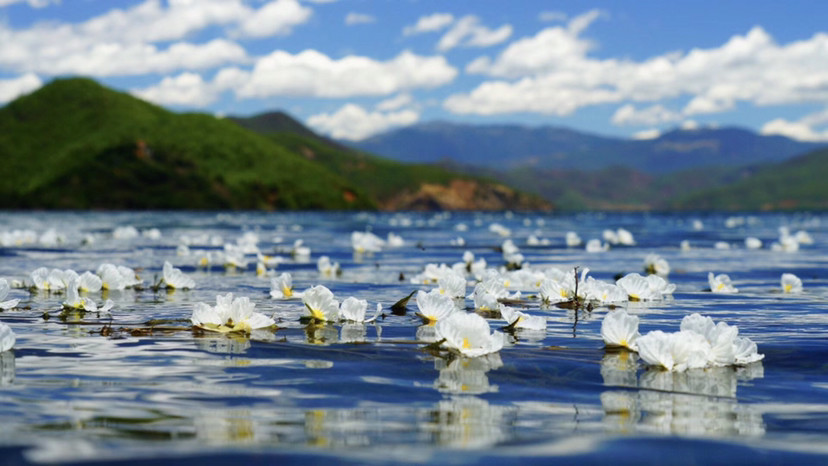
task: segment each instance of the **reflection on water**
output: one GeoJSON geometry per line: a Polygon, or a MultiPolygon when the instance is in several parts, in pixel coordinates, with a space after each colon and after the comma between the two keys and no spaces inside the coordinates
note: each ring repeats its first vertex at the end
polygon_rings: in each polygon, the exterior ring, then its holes
{"type": "Polygon", "coordinates": [[[737,402],[737,385],[739,381],[746,381],[764,377],[762,363],[758,362],[742,368],[720,367],[673,372],[650,367],[637,376],[637,355],[624,350],[605,354],[601,363],[601,373],[605,385],[630,389],[604,391],[600,397],[604,413],[604,423],[609,431],[628,433],[637,432],[710,436],[756,436],[764,434],[765,429],[760,410],[753,405],[737,402]]]}
{"type": "MultiPolygon", "coordinates": [[[[824,304],[828,298],[828,222],[825,217],[765,215],[736,227],[728,227],[724,216],[704,216],[704,230],[693,230],[693,216],[647,214],[578,216],[492,213],[389,214],[313,213],[150,213],[5,213],[6,228],[43,232],[60,224],[64,243],[0,246],[0,277],[24,282],[36,267],[94,270],[105,261],[136,268],[147,285],[157,282],[166,259],[196,280],[196,289],[169,293],[148,288],[87,293],[94,302],[116,301],[110,316],[60,310],[64,295],[12,289],[7,299],[21,299],[19,308],[0,313],[0,320],[12,326],[18,339],[14,350],[0,354],[0,436],[4,445],[26,448],[29,461],[102,461],[156,456],[287,451],[292,449],[361,459],[391,458],[424,462],[441,460],[445,452],[496,454],[514,445],[518,451],[571,454],[566,445],[596,454],[596,463],[615,459],[602,442],[622,434],[684,443],[686,436],[722,439],[728,448],[772,444],[782,452],[828,444],[828,392],[825,388],[828,323],[824,304]],[[466,250],[495,268],[503,265],[502,238],[488,229],[493,222],[506,226],[532,268],[589,268],[593,278],[611,283],[618,274],[641,272],[644,256],[654,252],[671,262],[670,282],[678,286],[672,298],[657,302],[625,303],[622,307],[640,317],[642,331],[675,329],[683,316],[696,312],[736,326],[768,355],[762,364],[679,373],[644,370],[636,353],[604,351],[599,328],[608,306],[574,310],[539,303],[536,289],[524,289],[517,309],[547,318],[547,331],[514,330],[504,350],[481,358],[453,357],[426,347],[437,339],[433,327],[420,323],[413,300],[405,313],[390,306],[413,292],[434,287],[409,283],[429,265],[461,263],[466,250]],[[385,316],[372,323],[308,324],[299,318],[308,314],[300,299],[276,301],[269,297],[270,279],[255,276],[255,253],[244,257],[251,265],[227,270],[219,262],[200,268],[197,261],[207,252],[255,235],[262,254],[281,257],[277,272],[291,272],[296,292],[322,283],[340,299],[352,296],[383,304],[385,316]],[[230,292],[251,298],[258,311],[275,318],[278,329],[239,335],[193,334],[189,322],[194,305],[230,292]],[[749,234],[770,245],[782,225],[808,229],[815,241],[794,253],[742,249],[715,250],[717,240],[740,245],[749,234]],[[635,235],[638,246],[614,248],[598,255],[565,246],[567,230],[589,239],[623,226],[635,235]],[[351,231],[372,231],[382,238],[393,232],[407,238],[404,246],[357,257],[352,253],[351,231]],[[708,272],[728,273],[740,293],[725,297],[704,291],[708,272]],[[784,271],[802,277],[805,292],[793,296],[774,292],[784,271]],[[113,228],[131,224],[141,231],[158,227],[162,238],[115,239],[113,228]],[[323,255],[342,266],[340,276],[320,274],[316,261],[323,255]],[[289,255],[297,239],[312,250],[309,259],[289,255]],[[529,235],[551,239],[551,244],[524,247],[529,235]],[[179,245],[190,244],[192,255],[177,255],[179,245]],[[678,248],[685,238],[694,246],[686,252],[678,248]],[[451,245],[460,233],[465,246],[451,245]]],[[[498,316],[486,315],[493,330],[506,325],[498,316]]],[[[669,446],[654,446],[654,458],[671,454],[669,446]]],[[[473,301],[460,299],[457,306],[469,310],[473,301]]],[[[733,452],[722,461],[739,461],[733,452]]]]}

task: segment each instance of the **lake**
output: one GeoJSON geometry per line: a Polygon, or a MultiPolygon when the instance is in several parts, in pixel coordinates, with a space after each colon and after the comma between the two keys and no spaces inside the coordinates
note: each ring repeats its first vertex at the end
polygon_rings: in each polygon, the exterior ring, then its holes
{"type": "MultiPolygon", "coordinates": [[[[187,464],[256,462],[423,463],[480,463],[496,461],[539,463],[826,463],[828,457],[828,217],[823,214],[727,214],[365,213],[146,212],[86,213],[5,212],[0,227],[0,277],[30,286],[32,270],[42,267],[95,272],[103,262],[132,267],[144,281],[143,288],[88,293],[93,301],[113,300],[111,314],[61,310],[66,295],[13,287],[7,299],[21,299],[16,308],[0,313],[0,320],[11,327],[18,338],[13,349],[0,354],[0,448],[4,463],[103,462],[134,464],[160,460],[187,464]],[[682,317],[696,312],[733,325],[757,344],[765,359],[748,365],[670,372],[648,367],[635,353],[605,348],[600,331],[608,304],[574,310],[540,303],[537,290],[511,284],[509,292],[522,291],[510,305],[532,315],[547,317],[546,330],[507,330],[505,346],[498,352],[470,359],[436,347],[412,297],[405,310],[390,307],[414,291],[436,288],[423,282],[426,265],[462,263],[465,250],[495,269],[506,264],[500,249],[508,238],[519,248],[525,270],[588,268],[591,277],[611,284],[624,273],[644,273],[644,257],[653,253],[668,261],[674,292],[661,300],[618,304],[639,318],[641,334],[652,330],[677,331],[682,317]],[[350,296],[367,300],[369,316],[380,303],[383,315],[371,323],[307,324],[302,300],[275,300],[269,294],[271,276],[257,274],[253,244],[268,257],[270,274],[291,273],[296,291],[324,284],[340,301],[350,296]],[[229,335],[193,330],[189,322],[196,302],[215,304],[217,294],[249,297],[258,311],[275,320],[278,329],[229,335]],[[600,253],[565,244],[566,232],[576,232],[584,242],[620,228],[633,234],[635,245],[613,245],[600,253]],[[353,231],[400,235],[403,245],[355,254],[350,237],[353,231]],[[196,282],[195,289],[153,289],[167,260],[196,282]],[[217,256],[227,242],[246,248],[247,267],[227,268],[217,256]],[[738,294],[710,293],[707,273],[728,273],[738,294]],[[800,237],[797,251],[773,250],[782,228],[800,237]],[[803,281],[802,293],[783,293],[781,274],[793,273],[803,281]],[[316,264],[322,255],[340,264],[341,275],[321,273],[316,264]],[[292,256],[296,239],[310,249],[310,256],[292,256]],[[746,237],[761,239],[761,249],[746,248],[746,237]]],[[[508,324],[494,313],[481,313],[494,331],[508,324]]],[[[465,298],[458,305],[473,313],[474,301],[465,298]]],[[[469,275],[466,293],[471,295],[475,279],[469,275]]]]}

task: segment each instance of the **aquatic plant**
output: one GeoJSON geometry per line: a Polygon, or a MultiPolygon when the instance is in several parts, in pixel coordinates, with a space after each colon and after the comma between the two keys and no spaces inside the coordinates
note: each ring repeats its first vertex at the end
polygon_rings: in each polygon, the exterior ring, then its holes
{"type": "Polygon", "coordinates": [[[425,321],[431,323],[438,322],[456,312],[459,312],[451,297],[441,294],[438,289],[427,292],[420,290],[416,296],[416,302],[418,309],[417,315],[425,321]]]}
{"type": "Polygon", "coordinates": [[[255,304],[246,297],[234,298],[233,292],[216,296],[216,306],[211,306],[201,302],[196,303],[190,320],[193,325],[202,329],[222,333],[238,332],[249,333],[253,330],[267,328],[275,325],[273,319],[262,314],[254,311],[255,304]]]}
{"type": "Polygon", "coordinates": [[[795,275],[791,273],[783,273],[780,280],[781,286],[784,293],[799,293],[803,291],[803,287],[801,279],[795,275]]]}
{"type": "Polygon", "coordinates": [[[10,326],[4,323],[0,322],[0,353],[7,351],[13,348],[16,341],[15,335],[10,326]]]}
{"type": "Polygon", "coordinates": [[[324,322],[334,322],[339,320],[340,316],[340,310],[339,303],[334,297],[333,293],[326,287],[322,285],[317,285],[303,292],[302,299],[304,305],[309,312],[311,318],[317,321],[324,322]]]}
{"type": "Polygon", "coordinates": [[[0,309],[5,310],[11,309],[15,307],[19,304],[20,299],[13,299],[4,301],[8,295],[10,291],[10,286],[8,282],[5,278],[0,278],[0,309]]]}
{"type": "Polygon", "coordinates": [[[711,271],[708,274],[708,283],[709,283],[711,292],[718,293],[737,293],[739,290],[732,285],[730,277],[726,274],[722,274],[714,275],[711,271]]]}
{"type": "Polygon", "coordinates": [[[639,325],[639,317],[630,315],[624,310],[615,310],[608,313],[602,321],[601,330],[601,335],[606,345],[623,347],[634,351],[638,351],[637,341],[640,336],[638,329],[639,325]]]}
{"type": "Polygon", "coordinates": [[[195,288],[195,281],[182,272],[179,268],[173,267],[171,263],[166,260],[163,266],[163,280],[167,288],[174,289],[190,289],[195,288]]]}
{"type": "Polygon", "coordinates": [[[671,269],[667,260],[656,254],[648,254],[644,260],[644,269],[647,274],[655,274],[663,277],[669,275],[671,269]]]}
{"type": "Polygon", "coordinates": [[[530,330],[546,330],[547,322],[547,318],[543,316],[535,316],[527,314],[502,304],[498,308],[502,317],[507,323],[507,327],[530,330]]]}
{"type": "Polygon", "coordinates": [[[288,299],[296,297],[301,297],[301,294],[293,292],[292,276],[289,272],[285,272],[271,279],[271,283],[270,296],[275,299],[288,299]]]}
{"type": "Polygon", "coordinates": [[[447,317],[438,321],[435,328],[438,338],[443,339],[443,344],[449,349],[468,357],[476,357],[499,351],[503,347],[504,337],[502,333],[498,332],[489,333],[490,329],[489,323],[482,317],[476,314],[461,312],[451,314],[447,317]]]}

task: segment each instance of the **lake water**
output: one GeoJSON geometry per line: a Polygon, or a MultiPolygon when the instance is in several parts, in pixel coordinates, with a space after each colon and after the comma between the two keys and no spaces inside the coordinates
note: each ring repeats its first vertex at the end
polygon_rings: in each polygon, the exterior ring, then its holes
{"type": "MultiPolygon", "coordinates": [[[[170,292],[149,289],[90,294],[95,301],[114,300],[111,316],[60,312],[65,296],[12,288],[9,297],[22,299],[17,308],[0,314],[18,337],[14,350],[0,354],[0,456],[7,463],[120,461],[134,464],[162,459],[190,464],[258,461],[380,463],[481,463],[489,461],[655,463],[828,463],[828,216],[812,214],[733,216],[723,215],[456,213],[449,214],[283,213],[3,213],[0,233],[29,229],[43,238],[0,247],[0,277],[32,283],[29,274],[38,267],[95,271],[104,261],[135,268],[148,285],[154,283],[167,259],[195,280],[196,289],[170,292]],[[516,331],[501,352],[472,360],[428,349],[413,298],[405,315],[392,313],[389,306],[415,290],[435,287],[409,282],[429,263],[454,264],[467,249],[496,268],[504,264],[499,248],[506,237],[489,229],[494,222],[506,228],[531,268],[588,266],[591,277],[612,283],[618,274],[643,271],[644,256],[654,252],[669,261],[675,293],[665,301],[622,305],[640,317],[642,330],[676,331],[682,316],[697,312],[739,327],[739,333],[755,341],[765,360],[750,365],[676,373],[647,369],[634,353],[606,351],[599,330],[607,307],[576,311],[544,306],[525,289],[519,306],[526,313],[548,316],[547,331],[516,331]],[[305,325],[302,302],[270,299],[270,277],[256,275],[254,255],[247,269],[199,268],[199,256],[254,231],[262,253],[286,258],[274,271],[291,273],[296,291],[323,283],[341,300],[351,295],[383,306],[384,316],[370,324],[305,325]],[[187,322],[197,301],[214,305],[216,295],[229,292],[252,299],[258,311],[277,319],[278,331],[254,333],[251,338],[194,333],[187,322]],[[564,234],[573,230],[585,241],[617,227],[631,231],[637,243],[596,253],[565,245],[564,234]],[[353,254],[350,233],[368,229],[384,239],[390,231],[403,237],[405,245],[366,255],[353,254]],[[795,252],[772,251],[781,227],[807,231],[813,240],[795,252]],[[728,295],[708,292],[707,272],[728,273],[740,293],[728,295]],[[160,237],[113,238],[113,229],[130,225],[140,232],[157,227],[160,237]],[[781,293],[780,274],[798,275],[805,285],[802,294],[781,293]],[[342,265],[340,277],[322,276],[315,262],[323,254],[342,265]],[[310,259],[293,259],[289,252],[297,238],[312,250],[310,259]],[[750,235],[763,240],[762,250],[747,250],[743,240],[750,235]],[[181,254],[182,235],[189,238],[189,255],[181,254]],[[549,244],[527,246],[530,234],[549,244]],[[727,242],[731,249],[716,249],[716,242],[727,242]],[[692,250],[678,248],[687,239],[692,250]]],[[[489,315],[491,328],[500,329],[506,322],[489,315]]]]}

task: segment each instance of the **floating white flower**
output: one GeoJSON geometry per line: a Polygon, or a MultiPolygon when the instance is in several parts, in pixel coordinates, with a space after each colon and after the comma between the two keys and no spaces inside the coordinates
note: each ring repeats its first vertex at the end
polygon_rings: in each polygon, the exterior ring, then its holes
{"type": "Polygon", "coordinates": [[[493,233],[497,234],[503,237],[507,237],[511,236],[511,230],[498,223],[493,223],[489,225],[489,231],[493,233]]]}
{"type": "Polygon", "coordinates": [[[687,369],[702,368],[707,364],[711,350],[710,345],[704,337],[695,332],[685,331],[668,334],[657,330],[640,337],[637,340],[639,356],[649,365],[660,366],[671,371],[681,372],[687,369]]]}
{"type": "Polygon", "coordinates": [[[438,289],[440,293],[452,298],[464,298],[466,295],[466,279],[456,273],[447,273],[438,279],[438,289]]]}
{"type": "Polygon", "coordinates": [[[419,311],[417,315],[430,323],[438,322],[452,314],[459,311],[450,297],[440,293],[438,289],[427,293],[421,290],[416,294],[416,301],[419,311]]]}
{"type": "Polygon", "coordinates": [[[85,271],[78,279],[77,285],[78,287],[78,291],[87,292],[97,292],[101,290],[103,284],[102,279],[98,276],[89,271],[85,271]]]}
{"type": "Polygon", "coordinates": [[[340,266],[338,262],[331,262],[330,257],[322,255],[317,261],[317,270],[323,275],[327,276],[334,277],[340,274],[341,272],[340,266]]]}
{"type": "Polygon", "coordinates": [[[651,274],[656,274],[660,276],[667,276],[670,272],[671,269],[667,260],[656,254],[648,254],[644,260],[644,268],[646,273],[651,274]]]}
{"type": "Polygon", "coordinates": [[[730,277],[725,274],[714,275],[711,271],[708,275],[708,280],[710,287],[711,291],[715,293],[737,293],[738,289],[733,286],[730,277]]]}
{"type": "Polygon", "coordinates": [[[118,266],[109,263],[105,263],[98,267],[97,273],[100,277],[102,281],[102,288],[109,290],[122,290],[128,287],[139,285],[143,281],[138,278],[133,269],[123,266],[118,266]]]}
{"type": "Polygon", "coordinates": [[[118,227],[113,230],[113,238],[119,240],[126,240],[135,238],[139,236],[139,231],[134,227],[130,225],[118,227]]]}
{"type": "Polygon", "coordinates": [[[386,243],[388,247],[396,248],[401,247],[405,245],[405,241],[401,236],[397,235],[392,232],[388,232],[386,243]]]}
{"type": "Polygon", "coordinates": [[[249,333],[253,330],[266,328],[276,324],[272,319],[260,313],[254,312],[255,304],[246,297],[234,298],[232,292],[225,295],[217,295],[215,307],[200,302],[196,303],[191,319],[192,325],[206,330],[224,333],[233,332],[249,333]]]}
{"type": "Polygon", "coordinates": [[[611,346],[618,346],[627,348],[633,351],[637,351],[637,341],[640,336],[638,331],[639,323],[639,318],[628,314],[625,310],[615,310],[610,312],[604,317],[601,327],[601,335],[606,345],[611,346]]]}
{"type": "Polygon", "coordinates": [[[731,245],[728,242],[724,241],[717,241],[714,245],[714,249],[719,250],[727,250],[731,249],[731,245]]]}
{"type": "Polygon", "coordinates": [[[285,272],[278,276],[271,279],[271,285],[270,296],[275,299],[288,299],[296,297],[301,297],[301,294],[294,292],[292,282],[292,277],[290,273],[285,272]]]}
{"type": "Polygon", "coordinates": [[[602,244],[600,240],[593,238],[595,239],[590,239],[587,243],[585,247],[586,252],[591,253],[595,253],[604,252],[609,250],[609,244],[607,243],[602,244]]]}
{"type": "MultiPolygon", "coordinates": [[[[661,299],[661,294],[652,289],[647,278],[635,273],[631,273],[617,280],[616,285],[622,289],[627,294],[630,301],[645,301],[661,299]]],[[[649,276],[659,278],[656,274],[649,276]]]]}
{"type": "Polygon", "coordinates": [[[367,301],[355,298],[356,297],[349,297],[342,302],[340,308],[340,317],[346,320],[359,323],[368,323],[377,319],[381,313],[382,309],[382,305],[377,302],[376,313],[372,318],[366,320],[365,316],[367,308],[367,301]]]}
{"type": "Polygon", "coordinates": [[[576,232],[572,231],[568,231],[565,235],[565,242],[567,247],[577,247],[581,245],[582,241],[580,237],[576,232]]]}
{"type": "Polygon", "coordinates": [[[631,232],[623,228],[618,228],[616,233],[617,241],[620,245],[632,246],[636,244],[633,236],[631,232]]]}
{"type": "Polygon", "coordinates": [[[539,290],[542,302],[548,304],[552,304],[570,300],[574,295],[573,291],[569,286],[551,278],[545,278],[541,284],[539,290]]]}
{"type": "Polygon", "coordinates": [[[163,280],[167,288],[178,289],[191,289],[195,287],[195,281],[182,272],[179,268],[175,268],[170,262],[165,261],[163,268],[163,280]]]}
{"type": "Polygon", "coordinates": [[[51,291],[59,291],[66,288],[66,283],[64,280],[65,272],[58,269],[54,269],[50,270],[45,267],[41,267],[33,271],[30,275],[35,287],[40,290],[51,291]]]}
{"type": "Polygon", "coordinates": [[[322,285],[317,285],[305,291],[302,297],[303,303],[309,312],[311,317],[316,320],[326,322],[330,321],[334,322],[339,320],[340,314],[339,302],[334,297],[333,293],[326,287],[322,285]]]}
{"type": "Polygon", "coordinates": [[[592,277],[588,277],[579,287],[579,294],[583,293],[585,299],[602,303],[619,303],[628,301],[628,294],[621,288],[617,285],[596,280],[592,277]]]}
{"type": "Polygon", "coordinates": [[[546,330],[547,324],[547,318],[542,316],[533,316],[501,304],[499,308],[501,315],[508,325],[523,329],[532,330],[546,330]]]}
{"type": "Polygon", "coordinates": [[[799,244],[812,245],[814,241],[810,234],[806,231],[802,230],[798,230],[794,236],[794,237],[799,244]]]}
{"type": "Polygon", "coordinates": [[[225,268],[236,268],[243,269],[247,268],[249,262],[245,254],[243,247],[237,244],[229,243],[225,243],[223,249],[223,260],[225,268]]]}
{"type": "Polygon", "coordinates": [[[691,244],[690,244],[689,240],[682,240],[680,243],[680,250],[685,251],[690,251],[692,248],[691,244]]]}
{"type": "Polygon", "coordinates": [[[748,237],[744,239],[745,247],[748,249],[761,249],[762,245],[762,241],[758,238],[754,237],[748,237]]]}
{"type": "Polygon", "coordinates": [[[62,303],[65,308],[76,309],[93,312],[97,311],[97,306],[95,302],[88,298],[79,296],[78,289],[78,282],[76,278],[67,288],[66,291],[66,300],[62,303]]]}
{"type": "Polygon", "coordinates": [[[291,255],[296,259],[300,260],[309,258],[311,254],[311,249],[308,247],[303,245],[303,240],[299,239],[294,241],[293,246],[291,250],[291,255]]]}
{"type": "Polygon", "coordinates": [[[385,245],[385,241],[374,234],[370,232],[363,232],[355,231],[351,233],[351,242],[353,251],[357,253],[369,253],[380,252],[385,245]]]}
{"type": "Polygon", "coordinates": [[[497,332],[490,333],[489,323],[482,317],[476,314],[471,314],[463,312],[456,312],[438,321],[435,329],[438,337],[445,340],[443,344],[450,349],[469,357],[476,357],[499,351],[503,347],[504,341],[503,333],[497,332]]]}
{"type": "Polygon", "coordinates": [[[723,322],[716,323],[709,317],[700,316],[697,312],[682,319],[680,330],[693,332],[703,336],[710,345],[709,364],[715,366],[726,366],[736,364],[742,365],[763,359],[764,355],[758,354],[756,344],[747,338],[738,336],[738,328],[723,322]]]}
{"type": "Polygon", "coordinates": [[[11,309],[15,307],[19,304],[20,299],[15,299],[4,301],[10,291],[10,286],[8,282],[5,278],[0,278],[0,309],[6,310],[11,309]]]}
{"type": "Polygon", "coordinates": [[[602,233],[602,237],[604,241],[610,244],[618,244],[618,236],[616,232],[610,229],[605,229],[602,233]]]}
{"type": "Polygon", "coordinates": [[[14,345],[16,341],[15,335],[11,328],[6,323],[0,323],[0,353],[10,350],[14,345]]]}
{"type": "Polygon", "coordinates": [[[789,273],[783,273],[781,277],[781,286],[784,293],[799,293],[803,291],[803,287],[802,282],[796,275],[789,273]]]}

